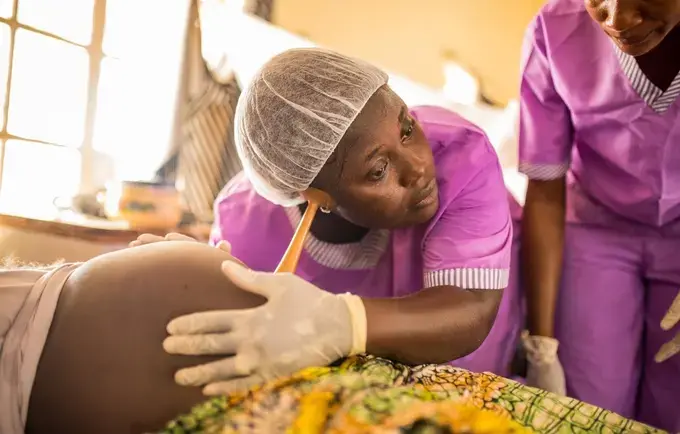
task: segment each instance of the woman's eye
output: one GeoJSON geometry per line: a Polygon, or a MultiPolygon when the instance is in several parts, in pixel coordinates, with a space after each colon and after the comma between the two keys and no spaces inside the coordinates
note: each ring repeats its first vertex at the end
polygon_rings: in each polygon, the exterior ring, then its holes
{"type": "Polygon", "coordinates": [[[382,162],[368,174],[372,181],[378,181],[384,177],[387,171],[387,162],[382,162]]]}
{"type": "Polygon", "coordinates": [[[413,133],[414,129],[414,121],[413,119],[409,117],[403,122],[401,130],[401,138],[402,142],[405,141],[411,137],[413,133]]]}

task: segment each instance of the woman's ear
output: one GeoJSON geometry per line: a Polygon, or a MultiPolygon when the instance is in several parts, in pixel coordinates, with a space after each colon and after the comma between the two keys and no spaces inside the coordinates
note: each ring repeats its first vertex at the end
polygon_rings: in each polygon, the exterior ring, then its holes
{"type": "Polygon", "coordinates": [[[335,208],[336,204],[335,202],[329,194],[321,190],[311,187],[308,188],[308,189],[302,192],[302,196],[304,197],[306,201],[317,204],[321,210],[327,212],[335,208]]]}

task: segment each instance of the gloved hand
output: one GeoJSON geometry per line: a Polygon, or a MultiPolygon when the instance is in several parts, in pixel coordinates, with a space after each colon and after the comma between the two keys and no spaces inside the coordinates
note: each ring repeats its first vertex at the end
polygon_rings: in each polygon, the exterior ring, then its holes
{"type": "MultiPolygon", "coordinates": [[[[675,326],[680,320],[680,290],[661,322],[661,328],[664,330],[669,330],[675,326]]],[[[680,353],[680,332],[678,332],[673,339],[661,346],[661,347],[655,356],[655,361],[659,363],[664,361],[677,354],[680,353]]]]}
{"type": "MultiPolygon", "coordinates": [[[[189,236],[177,233],[169,233],[164,236],[155,235],[153,234],[146,233],[141,235],[135,240],[129,243],[129,247],[134,247],[164,241],[180,241],[199,242],[199,241],[189,236]]],[[[216,245],[216,247],[228,253],[231,253],[231,245],[227,241],[223,240],[216,245]]]]}
{"type": "Polygon", "coordinates": [[[558,395],[566,396],[566,384],[565,375],[561,364],[557,356],[557,352],[559,343],[556,339],[542,336],[532,336],[525,330],[522,335],[522,342],[527,354],[528,368],[526,381],[528,386],[539,388],[558,395]]]}
{"type": "Polygon", "coordinates": [[[259,307],[250,309],[201,312],[176,318],[167,325],[170,336],[163,343],[164,350],[172,354],[197,355],[232,355],[218,361],[180,370],[175,375],[176,382],[181,385],[194,386],[207,385],[202,391],[207,395],[221,395],[247,388],[310,366],[325,366],[342,357],[365,352],[366,342],[366,316],[363,302],[359,297],[349,294],[336,295],[322,290],[292,274],[278,274],[255,272],[228,260],[222,265],[223,272],[239,288],[265,297],[268,301],[259,307]]]}

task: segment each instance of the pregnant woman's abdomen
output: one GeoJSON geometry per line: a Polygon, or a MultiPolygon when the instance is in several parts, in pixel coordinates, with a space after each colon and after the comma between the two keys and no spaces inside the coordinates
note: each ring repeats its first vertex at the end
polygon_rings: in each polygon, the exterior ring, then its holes
{"type": "Polygon", "coordinates": [[[265,302],[261,297],[237,289],[221,272],[220,264],[230,256],[214,247],[192,242],[162,242],[107,254],[87,262],[72,274],[64,287],[40,362],[30,401],[27,428],[28,434],[80,433],[117,434],[146,432],[159,429],[167,421],[204,399],[199,388],[189,388],[176,385],[173,379],[174,372],[180,368],[210,361],[217,358],[175,356],[166,354],[162,348],[166,324],[176,316],[204,310],[251,308],[265,302]]]}

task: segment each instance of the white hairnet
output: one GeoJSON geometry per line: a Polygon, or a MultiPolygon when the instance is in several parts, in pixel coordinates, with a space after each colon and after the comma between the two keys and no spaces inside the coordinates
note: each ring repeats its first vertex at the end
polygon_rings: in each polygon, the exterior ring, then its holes
{"type": "Polygon", "coordinates": [[[389,80],[387,74],[368,63],[326,50],[315,48],[305,48],[286,51],[274,57],[261,68],[241,95],[237,106],[235,118],[235,141],[245,172],[258,194],[278,205],[291,206],[304,202],[300,193],[308,188],[333,152],[349,127],[372,95],[389,80]]]}

